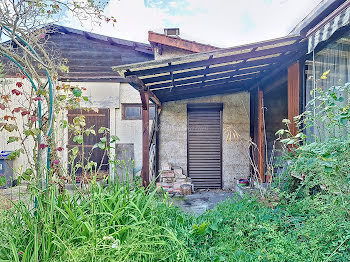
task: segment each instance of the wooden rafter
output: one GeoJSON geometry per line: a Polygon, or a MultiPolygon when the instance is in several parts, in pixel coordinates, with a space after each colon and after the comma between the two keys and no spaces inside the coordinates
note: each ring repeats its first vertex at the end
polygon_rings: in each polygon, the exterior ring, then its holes
{"type": "Polygon", "coordinates": [[[294,117],[298,115],[299,115],[299,95],[300,73],[300,66],[299,62],[296,62],[288,68],[288,118],[290,121],[289,127],[292,135],[296,135],[298,132],[298,128],[297,126],[294,122],[294,117]]]}
{"type": "Polygon", "coordinates": [[[300,44],[292,46],[282,46],[250,52],[220,57],[215,57],[209,61],[209,55],[203,60],[196,61],[192,62],[187,62],[176,64],[172,63],[170,67],[167,65],[162,67],[162,66],[151,68],[131,71],[130,73],[126,72],[126,77],[130,74],[139,76],[155,74],[163,73],[171,71],[176,71],[193,68],[194,67],[204,66],[229,62],[260,57],[263,57],[276,54],[281,54],[287,52],[291,52],[296,51],[300,49],[300,44]]]}
{"type": "Polygon", "coordinates": [[[154,93],[150,91],[148,87],[144,84],[142,80],[141,80],[136,76],[131,75],[131,76],[126,77],[128,83],[135,87],[136,89],[140,90],[141,100],[142,100],[142,104],[146,104],[145,103],[144,91],[147,90],[149,94],[149,98],[156,104],[160,107],[162,106],[160,101],[154,93]]]}
{"type": "Polygon", "coordinates": [[[264,136],[265,132],[264,131],[264,109],[263,96],[263,92],[259,87],[258,92],[258,152],[258,162],[259,178],[261,182],[265,182],[265,160],[264,162],[265,154],[265,145],[264,140],[265,142],[264,136]]]}
{"type": "MultiPolygon", "coordinates": [[[[210,65],[207,65],[203,71],[202,84],[203,87],[205,82],[206,81],[208,72],[210,67],[210,65]]],[[[208,60],[210,61],[213,57],[213,55],[211,55],[208,60]]]]}
{"type": "Polygon", "coordinates": [[[140,89],[140,94],[142,102],[142,169],[141,173],[142,181],[144,187],[147,188],[149,184],[149,94],[148,90],[144,90],[144,88],[140,89]]]}
{"type": "MultiPolygon", "coordinates": [[[[208,69],[207,74],[210,74],[223,72],[236,69],[240,69],[240,71],[243,71],[247,69],[251,69],[253,67],[262,67],[273,64],[278,62],[280,60],[275,57],[276,58],[271,58],[263,60],[264,64],[260,61],[252,61],[244,63],[243,62],[243,61],[232,64],[227,64],[229,65],[223,64],[221,67],[219,63],[219,65],[208,69]]],[[[179,72],[174,71],[174,79],[175,81],[179,79],[195,76],[202,76],[203,74],[203,67],[200,67],[200,69],[195,69],[199,67],[196,67],[191,70],[184,72],[179,71],[179,72]]],[[[160,76],[150,77],[141,80],[146,84],[149,84],[170,80],[170,74],[168,73],[169,74],[164,74],[160,76]]],[[[280,58],[280,59],[284,59],[284,58],[283,54],[280,58]]]]}

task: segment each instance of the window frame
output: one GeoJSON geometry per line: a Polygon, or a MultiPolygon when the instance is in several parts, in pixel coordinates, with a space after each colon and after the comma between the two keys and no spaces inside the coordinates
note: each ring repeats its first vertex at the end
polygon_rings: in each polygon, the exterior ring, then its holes
{"type": "MultiPolygon", "coordinates": [[[[142,120],[142,104],[138,103],[122,103],[122,120],[142,120]],[[140,116],[138,117],[127,117],[126,112],[126,108],[128,107],[138,107],[140,110],[140,116]]],[[[149,104],[150,110],[152,109],[150,108],[154,108],[153,110],[155,110],[155,106],[154,104],[149,104]]],[[[153,118],[150,118],[150,120],[153,120],[153,118]]],[[[150,114],[150,111],[149,112],[150,114]]]]}

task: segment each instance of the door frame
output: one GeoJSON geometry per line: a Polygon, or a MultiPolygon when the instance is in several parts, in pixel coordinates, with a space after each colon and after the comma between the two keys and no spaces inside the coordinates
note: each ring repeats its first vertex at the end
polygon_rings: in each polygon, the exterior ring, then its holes
{"type": "Polygon", "coordinates": [[[191,109],[218,109],[220,113],[220,174],[221,172],[220,181],[220,187],[222,190],[223,186],[223,103],[188,103],[187,106],[187,110],[186,114],[187,120],[187,127],[186,125],[187,134],[187,176],[190,177],[189,170],[189,134],[188,130],[189,126],[189,119],[188,114],[191,109]]]}

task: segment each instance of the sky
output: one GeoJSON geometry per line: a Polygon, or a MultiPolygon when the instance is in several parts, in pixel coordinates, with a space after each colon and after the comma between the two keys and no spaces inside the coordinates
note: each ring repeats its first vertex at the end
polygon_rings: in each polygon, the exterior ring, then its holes
{"type": "MultiPolygon", "coordinates": [[[[322,0],[109,0],[104,10],[106,15],[116,17],[117,21],[115,26],[104,22],[101,27],[97,26],[91,28],[88,23],[82,29],[97,33],[129,40],[147,43],[148,31],[163,32],[163,28],[180,27],[180,37],[191,40],[220,47],[227,47],[285,36],[322,0]]],[[[69,18],[64,24],[72,27],[81,28],[80,24],[69,18]]]]}

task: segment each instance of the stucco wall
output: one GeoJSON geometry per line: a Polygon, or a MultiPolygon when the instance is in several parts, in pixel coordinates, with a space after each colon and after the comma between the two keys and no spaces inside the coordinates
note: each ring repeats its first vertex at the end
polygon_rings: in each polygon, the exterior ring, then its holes
{"type": "Polygon", "coordinates": [[[154,49],[154,54],[155,60],[170,58],[177,57],[185,55],[192,54],[193,52],[177,48],[166,46],[163,45],[159,51],[158,47],[156,47],[154,49]]]}
{"type": "MultiPolygon", "coordinates": [[[[126,83],[105,83],[99,82],[97,83],[82,83],[78,84],[87,88],[86,95],[87,93],[93,103],[89,107],[95,107],[110,108],[110,124],[111,134],[115,134],[120,139],[117,143],[130,143],[134,144],[134,165],[136,170],[141,169],[142,165],[142,120],[122,120],[122,108],[124,103],[130,104],[134,103],[139,105],[141,102],[139,92],[130,85],[126,83]]],[[[152,122],[150,120],[150,128],[152,122]]]]}
{"type": "MultiPolygon", "coordinates": [[[[82,107],[101,108],[110,108],[110,130],[112,135],[117,135],[120,139],[119,143],[134,143],[135,168],[140,170],[142,163],[142,120],[122,120],[122,103],[141,103],[140,96],[137,90],[128,84],[124,83],[98,82],[73,82],[69,85],[84,87],[87,89],[83,93],[84,96],[88,96],[92,103],[82,103],[82,107]]],[[[56,137],[59,146],[66,147],[68,140],[68,132],[58,128],[60,119],[67,119],[67,112],[62,111],[59,115],[56,116],[56,137]]],[[[14,150],[20,148],[19,143],[15,143],[7,144],[7,141],[10,136],[18,135],[17,131],[10,133],[6,131],[2,131],[0,134],[0,150],[14,150]]],[[[28,166],[27,156],[22,155],[14,161],[15,177],[22,173],[28,166]]],[[[14,88],[16,83],[20,79],[6,79],[7,83],[0,86],[4,88],[5,86],[10,90],[14,88]]],[[[62,151],[64,152],[59,153],[63,163],[67,161],[67,150],[62,151]]],[[[19,127],[23,127],[22,117],[19,116],[16,120],[19,127]]],[[[25,146],[30,149],[32,147],[33,141],[27,140],[25,146]]],[[[13,108],[18,105],[23,106],[20,100],[14,100],[13,108]]],[[[31,88],[30,84],[25,80],[21,80],[26,85],[22,88],[31,88]]],[[[2,110],[0,110],[0,119],[6,113],[2,110]]],[[[152,123],[150,120],[150,127],[152,123]]]]}
{"type": "Polygon", "coordinates": [[[164,103],[160,118],[160,130],[159,137],[160,141],[159,148],[160,163],[167,162],[177,166],[181,166],[185,173],[187,173],[187,103],[216,103],[220,102],[223,103],[223,167],[223,188],[232,188],[238,178],[246,178],[249,174],[249,154],[248,143],[250,135],[249,108],[249,92],[242,92],[237,94],[225,95],[221,95],[164,103]],[[227,142],[228,132],[234,132],[240,136],[235,138],[227,142]]]}
{"type": "MultiPolygon", "coordinates": [[[[120,143],[134,143],[134,153],[135,161],[134,163],[136,171],[142,167],[142,120],[122,120],[122,104],[120,108],[116,109],[116,133],[120,140],[120,143]]],[[[121,104],[126,103],[141,103],[139,92],[128,84],[124,83],[120,83],[120,98],[121,104]]]]}
{"type": "MultiPolygon", "coordinates": [[[[24,129],[28,129],[27,128],[23,119],[28,117],[22,117],[20,113],[15,113],[13,114],[7,110],[0,110],[0,122],[3,123],[13,124],[18,127],[18,131],[15,130],[11,132],[9,132],[4,129],[0,132],[0,151],[12,151],[17,150],[21,148],[25,150],[30,157],[32,157],[32,148],[35,142],[30,137],[24,141],[24,145],[21,145],[20,141],[16,142],[8,143],[9,137],[20,137],[24,129]],[[5,115],[15,116],[15,120],[4,120],[5,115]]],[[[13,78],[9,79],[1,79],[0,81],[1,95],[11,94],[11,89],[17,89],[21,91],[29,92],[31,90],[31,86],[28,80],[24,80],[19,78],[13,78]],[[23,86],[20,88],[16,86],[16,82],[22,82],[23,86]]],[[[14,178],[17,178],[19,174],[23,173],[26,168],[28,168],[28,160],[27,155],[21,154],[19,158],[15,160],[13,164],[14,174],[14,178]]],[[[9,107],[13,109],[17,107],[28,107],[28,103],[22,94],[18,96],[12,94],[10,97],[9,107]]],[[[0,103],[4,103],[4,99],[0,99],[0,103]]]]}

